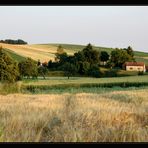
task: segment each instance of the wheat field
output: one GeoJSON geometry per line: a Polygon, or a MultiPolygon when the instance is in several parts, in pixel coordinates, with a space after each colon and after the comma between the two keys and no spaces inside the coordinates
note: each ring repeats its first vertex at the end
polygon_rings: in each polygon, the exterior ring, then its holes
{"type": "Polygon", "coordinates": [[[115,91],[97,94],[87,93],[77,93],[75,94],[65,93],[61,95],[59,94],[46,94],[40,95],[18,94],[0,95],[0,141],[3,142],[143,142],[148,141],[148,89],[141,89],[133,91],[115,91]]]}
{"type": "MultiPolygon", "coordinates": [[[[37,61],[40,59],[41,62],[48,62],[50,60],[54,61],[55,59],[55,54],[57,51],[57,47],[52,45],[47,45],[49,46],[43,45],[16,45],[8,44],[0,43],[0,47],[1,45],[2,47],[10,50],[17,54],[22,56],[25,57],[29,57],[37,61]]],[[[68,53],[69,55],[73,55],[74,53],[73,51],[68,49],[64,49],[64,51],[68,53]]]]}

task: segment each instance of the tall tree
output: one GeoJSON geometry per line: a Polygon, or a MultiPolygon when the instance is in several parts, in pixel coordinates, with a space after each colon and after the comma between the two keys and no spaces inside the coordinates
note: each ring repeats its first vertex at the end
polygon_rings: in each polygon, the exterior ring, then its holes
{"type": "Polygon", "coordinates": [[[90,43],[82,50],[84,51],[82,51],[85,57],[85,60],[91,64],[98,64],[99,62],[99,52],[93,49],[92,45],[90,43]]]}
{"type": "Polygon", "coordinates": [[[101,51],[100,56],[100,61],[105,62],[107,62],[109,59],[109,54],[105,51],[101,51]]]}
{"type": "Polygon", "coordinates": [[[65,74],[68,78],[69,80],[70,76],[74,76],[77,72],[77,67],[73,64],[66,62],[62,67],[65,73],[65,74]]]}
{"type": "Polygon", "coordinates": [[[134,57],[134,52],[131,46],[128,46],[127,51],[128,54],[132,57],[134,57]]]}
{"type": "Polygon", "coordinates": [[[18,80],[20,77],[19,68],[18,70],[18,65],[10,56],[5,53],[2,47],[0,47],[0,81],[14,82],[18,80]]]}
{"type": "Polygon", "coordinates": [[[30,58],[27,58],[26,60],[19,63],[19,68],[21,76],[23,77],[27,76],[27,78],[33,77],[31,78],[37,78],[38,74],[38,67],[36,62],[30,58]]]}

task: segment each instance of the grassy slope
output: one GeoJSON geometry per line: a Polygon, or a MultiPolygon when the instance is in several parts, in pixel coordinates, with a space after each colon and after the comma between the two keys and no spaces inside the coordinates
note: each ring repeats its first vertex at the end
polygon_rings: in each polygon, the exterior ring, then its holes
{"type": "MultiPolygon", "coordinates": [[[[69,50],[67,51],[72,50],[73,53],[77,52],[81,50],[86,46],[84,45],[80,45],[66,44],[40,44],[39,43],[40,47],[44,47],[47,46],[45,47],[52,46],[58,47],[59,45],[63,45],[62,46],[65,50],[65,51],[69,50]]],[[[114,49],[112,48],[102,47],[98,47],[94,46],[95,51],[96,50],[103,51],[107,51],[109,53],[114,49]]]]}
{"type": "Polygon", "coordinates": [[[4,51],[16,61],[18,62],[22,61],[26,59],[25,57],[21,56],[18,54],[8,49],[4,49],[4,51]]]}
{"type": "MultiPolygon", "coordinates": [[[[7,49],[11,50],[13,52],[12,56],[15,58],[14,54],[16,55],[20,55],[22,57],[30,57],[34,59],[34,60],[38,60],[39,59],[43,62],[45,61],[54,60],[55,55],[57,48],[59,44],[41,44],[27,45],[17,45],[3,44],[1,43],[0,45],[7,49]]],[[[64,44],[60,44],[61,45],[62,45],[65,51],[70,55],[74,54],[74,53],[79,51],[83,49],[85,46],[86,45],[82,45],[64,44]]],[[[135,57],[137,61],[140,61],[145,62],[146,65],[148,65],[148,53],[141,52],[137,51],[135,51],[135,57]]],[[[107,51],[109,54],[113,49],[114,48],[100,47],[96,47],[96,46],[93,48],[99,51],[107,51]]],[[[17,56],[16,59],[18,58],[19,59],[17,56]]],[[[11,52],[10,53],[11,55],[11,52]]]]}

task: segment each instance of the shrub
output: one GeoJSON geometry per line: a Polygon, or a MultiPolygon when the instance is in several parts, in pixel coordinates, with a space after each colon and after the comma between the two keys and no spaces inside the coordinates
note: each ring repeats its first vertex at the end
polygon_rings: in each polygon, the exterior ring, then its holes
{"type": "Polygon", "coordinates": [[[88,75],[94,77],[98,78],[101,77],[101,72],[98,66],[96,65],[95,65],[91,66],[91,67],[88,71],[88,75]]]}
{"type": "Polygon", "coordinates": [[[111,69],[111,70],[105,72],[105,77],[117,77],[117,72],[119,71],[115,69],[111,69]]]}
{"type": "Polygon", "coordinates": [[[144,75],[144,72],[143,71],[139,71],[138,74],[139,75],[144,75]]]}

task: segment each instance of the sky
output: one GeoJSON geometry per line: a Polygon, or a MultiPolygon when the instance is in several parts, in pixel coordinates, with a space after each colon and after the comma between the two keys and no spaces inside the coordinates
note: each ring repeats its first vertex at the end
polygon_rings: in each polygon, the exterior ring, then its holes
{"type": "Polygon", "coordinates": [[[9,39],[22,39],[26,41],[30,44],[49,43],[57,43],[78,44],[85,45],[90,43],[96,46],[109,47],[116,48],[125,48],[131,46],[135,50],[143,51],[148,52],[148,6],[0,6],[0,40],[9,39]]]}

